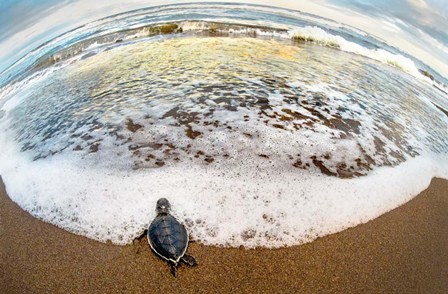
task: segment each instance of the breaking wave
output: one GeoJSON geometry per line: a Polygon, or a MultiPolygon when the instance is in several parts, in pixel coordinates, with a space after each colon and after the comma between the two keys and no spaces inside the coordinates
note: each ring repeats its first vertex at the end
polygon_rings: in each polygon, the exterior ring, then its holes
{"type": "Polygon", "coordinates": [[[191,5],[169,6],[131,12],[95,22],[61,36],[41,46],[10,69],[0,94],[0,118],[1,140],[0,171],[11,198],[34,216],[68,230],[100,241],[126,244],[142,234],[154,216],[157,198],[166,197],[172,202],[174,213],[190,228],[192,237],[206,244],[223,246],[276,247],[296,245],[367,221],[406,202],[426,187],[434,176],[448,178],[448,117],[433,101],[440,101],[440,91],[432,87],[410,59],[389,51],[373,39],[344,31],[338,35],[333,26],[301,18],[297,12],[272,10],[266,8],[217,4],[209,7],[191,5]]]}

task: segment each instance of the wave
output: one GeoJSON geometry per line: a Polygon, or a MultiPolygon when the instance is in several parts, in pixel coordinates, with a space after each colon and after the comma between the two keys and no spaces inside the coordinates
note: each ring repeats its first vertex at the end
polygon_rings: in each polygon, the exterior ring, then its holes
{"type": "Polygon", "coordinates": [[[134,13],[136,20],[128,23],[126,14],[90,24],[47,43],[17,64],[19,79],[3,88],[0,99],[0,119],[1,139],[0,170],[10,197],[34,216],[73,232],[104,242],[110,240],[115,244],[127,244],[140,235],[154,216],[154,204],[159,197],[168,197],[172,203],[174,212],[190,229],[194,238],[205,244],[222,246],[277,247],[296,245],[367,221],[409,200],[426,187],[434,176],[447,177],[447,116],[433,105],[434,89],[415,79],[414,74],[427,83],[428,76],[421,77],[413,61],[383,49],[357,42],[319,26],[277,16],[267,21],[255,21],[251,11],[244,7],[245,19],[216,10],[214,14],[200,6],[194,13],[168,13],[146,22],[147,10],[134,13]],[[408,75],[383,64],[399,68],[408,75]]]}
{"type": "MultiPolygon", "coordinates": [[[[106,47],[112,44],[160,35],[166,35],[178,33],[199,32],[204,34],[239,35],[290,39],[296,42],[312,43],[321,46],[325,46],[360,55],[397,68],[421,80],[429,83],[441,90],[445,89],[444,85],[437,81],[425,70],[419,69],[412,60],[402,55],[393,53],[381,48],[368,48],[337,35],[332,34],[320,27],[314,26],[279,28],[253,24],[249,22],[237,23],[241,20],[219,19],[226,22],[188,20],[179,22],[159,23],[116,31],[111,29],[111,33],[104,32],[98,36],[85,33],[88,37],[66,46],[57,46],[57,51],[45,49],[36,50],[31,54],[36,55],[35,59],[24,72],[28,75],[57,64],[80,54],[80,58],[85,58],[100,51],[102,47],[106,47]]],[[[47,43],[46,47],[59,43],[55,40],[47,43]]],[[[61,37],[56,38],[64,40],[67,36],[61,37]]],[[[72,31],[69,35],[77,35],[72,31]]],[[[24,64],[27,58],[22,58],[24,64]]]]}
{"type": "Polygon", "coordinates": [[[303,28],[294,29],[289,32],[292,39],[301,41],[310,42],[320,45],[336,48],[346,52],[353,53],[373,59],[385,64],[398,68],[411,75],[424,81],[431,83],[431,79],[420,72],[418,68],[413,61],[399,54],[394,54],[383,49],[369,49],[353,42],[350,42],[339,36],[333,35],[328,33],[322,29],[317,27],[307,27],[303,28]]]}

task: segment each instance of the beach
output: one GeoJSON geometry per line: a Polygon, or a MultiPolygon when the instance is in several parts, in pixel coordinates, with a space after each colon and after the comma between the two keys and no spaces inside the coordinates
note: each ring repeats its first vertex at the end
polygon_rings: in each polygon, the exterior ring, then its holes
{"type": "Polygon", "coordinates": [[[448,180],[433,179],[429,187],[408,203],[369,222],[341,232],[318,239],[311,243],[280,249],[265,249],[223,248],[205,246],[192,241],[188,251],[200,264],[192,269],[184,265],[180,267],[176,278],[170,274],[169,266],[151,251],[145,238],[135,240],[133,245],[121,246],[105,244],[70,233],[34,218],[11,201],[7,195],[3,183],[0,182],[0,282],[2,293],[202,293],[299,293],[446,293],[448,289],[448,197],[448,180]]]}

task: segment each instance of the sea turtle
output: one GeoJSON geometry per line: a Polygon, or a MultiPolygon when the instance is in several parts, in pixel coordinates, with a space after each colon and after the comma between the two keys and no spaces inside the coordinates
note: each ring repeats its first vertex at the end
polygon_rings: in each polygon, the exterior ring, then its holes
{"type": "Polygon", "coordinates": [[[185,227],[174,217],[170,213],[171,206],[168,200],[164,198],[162,198],[157,201],[156,208],[157,215],[148,228],[147,236],[150,247],[154,250],[156,254],[170,263],[171,267],[171,272],[175,277],[178,264],[181,261],[191,266],[197,265],[195,258],[185,253],[188,247],[189,237],[188,233],[185,227]]]}

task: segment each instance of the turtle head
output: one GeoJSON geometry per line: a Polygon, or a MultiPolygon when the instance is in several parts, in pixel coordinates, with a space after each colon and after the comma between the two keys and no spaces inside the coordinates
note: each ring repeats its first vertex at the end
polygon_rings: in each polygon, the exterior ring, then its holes
{"type": "Polygon", "coordinates": [[[161,198],[157,201],[156,210],[157,214],[169,214],[169,212],[171,208],[171,206],[169,202],[166,198],[161,198]]]}

